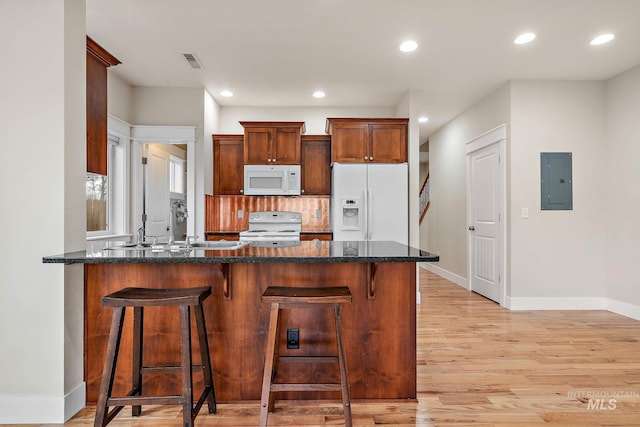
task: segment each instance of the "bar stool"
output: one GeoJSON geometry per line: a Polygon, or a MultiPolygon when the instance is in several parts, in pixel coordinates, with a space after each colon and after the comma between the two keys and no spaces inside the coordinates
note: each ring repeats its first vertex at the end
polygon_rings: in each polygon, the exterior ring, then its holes
{"type": "Polygon", "coordinates": [[[273,411],[275,400],[272,393],[282,391],[341,391],[342,395],[344,417],[346,426],[352,426],[352,420],[348,376],[341,330],[341,313],[342,303],[351,303],[352,296],[348,287],[327,287],[309,288],[269,286],[262,295],[262,302],[271,303],[269,328],[268,332],[261,400],[259,426],[263,427],[267,425],[268,412],[273,411]],[[319,305],[328,308],[333,306],[336,334],[337,356],[333,357],[319,356],[279,357],[278,348],[281,309],[289,309],[312,308],[319,305]],[[340,383],[319,383],[307,384],[275,383],[275,379],[279,362],[291,362],[295,361],[310,362],[333,362],[339,364],[340,378],[340,383]]]}
{"type": "Polygon", "coordinates": [[[139,416],[141,412],[141,405],[158,405],[183,404],[183,427],[191,427],[205,400],[207,401],[209,413],[216,413],[216,402],[205,322],[202,303],[211,293],[211,286],[177,289],[126,288],[103,297],[102,302],[103,307],[114,307],[113,314],[104,367],[97,404],[94,427],[105,427],[126,405],[132,405],[132,416],[139,416]],[[143,366],[143,308],[151,306],[178,306],[180,311],[181,361],[180,366],[143,366]],[[133,307],[133,359],[132,390],[124,397],[111,397],[126,307],[133,307]],[[182,371],[182,394],[170,396],[142,396],[142,375],[146,373],[158,373],[182,371]],[[194,308],[202,365],[193,366],[192,361],[190,313],[190,307],[194,308]],[[201,369],[204,376],[204,390],[194,407],[193,403],[192,373],[193,369],[201,369]],[[110,405],[115,407],[109,412],[110,405]]]}

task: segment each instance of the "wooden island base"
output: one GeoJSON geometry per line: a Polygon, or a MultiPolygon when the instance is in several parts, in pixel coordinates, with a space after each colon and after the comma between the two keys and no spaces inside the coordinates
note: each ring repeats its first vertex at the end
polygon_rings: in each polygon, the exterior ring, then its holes
{"type": "MultiPolygon", "coordinates": [[[[175,288],[211,285],[213,293],[204,303],[204,309],[218,402],[260,400],[269,311],[269,305],[261,303],[261,294],[268,285],[291,286],[349,286],[354,300],[343,307],[343,330],[352,399],[416,399],[416,264],[412,262],[392,262],[374,263],[360,262],[302,263],[121,263],[85,264],[85,351],[85,376],[87,384],[87,403],[97,400],[111,318],[112,310],[101,306],[101,297],[126,286],[175,288]]],[[[283,311],[280,355],[336,355],[334,326],[329,310],[283,311]],[[299,329],[300,349],[286,349],[286,330],[299,329]]],[[[144,335],[145,365],[179,363],[179,311],[145,309],[144,335]]],[[[292,382],[335,382],[339,380],[337,369],[331,364],[321,364],[310,367],[305,364],[286,364],[278,375],[292,382]]],[[[131,380],[131,314],[127,313],[113,396],[129,392],[131,380]]],[[[180,376],[169,374],[148,374],[143,385],[145,394],[168,394],[180,392],[180,376]]],[[[284,399],[319,398],[332,397],[330,393],[304,392],[287,392],[278,397],[284,399]]],[[[199,390],[202,385],[200,372],[194,372],[195,389],[199,390]]],[[[199,363],[198,344],[194,341],[194,364],[199,363]]]]}

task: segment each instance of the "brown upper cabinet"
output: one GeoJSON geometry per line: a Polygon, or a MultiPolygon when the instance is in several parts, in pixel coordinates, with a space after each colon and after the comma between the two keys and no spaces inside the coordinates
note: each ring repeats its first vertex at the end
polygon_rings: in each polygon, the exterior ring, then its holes
{"type": "Polygon", "coordinates": [[[244,153],[243,148],[243,135],[227,135],[213,134],[213,153],[214,194],[219,195],[242,195],[244,186],[243,165],[243,157],[244,153]]]}
{"type": "Polygon", "coordinates": [[[331,192],[331,178],[330,174],[331,146],[330,136],[326,135],[303,135],[301,138],[301,193],[304,195],[329,195],[331,192]]]}
{"type": "Polygon", "coordinates": [[[326,131],[331,137],[331,162],[358,163],[401,163],[407,161],[407,139],[408,119],[402,118],[362,119],[358,118],[327,118],[326,131]]]}
{"type": "Polygon", "coordinates": [[[244,121],[239,123],[244,127],[244,164],[300,164],[300,152],[301,136],[305,130],[305,126],[304,122],[248,122],[244,121]]]}
{"type": "Polygon", "coordinates": [[[87,36],[86,41],[86,128],[87,135],[86,140],[86,171],[107,176],[107,67],[119,65],[120,61],[87,36]]]}

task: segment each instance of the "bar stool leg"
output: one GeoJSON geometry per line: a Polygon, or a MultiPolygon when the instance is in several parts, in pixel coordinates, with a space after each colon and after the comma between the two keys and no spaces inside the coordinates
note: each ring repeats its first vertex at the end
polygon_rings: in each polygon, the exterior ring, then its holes
{"type": "Polygon", "coordinates": [[[207,395],[208,412],[211,414],[215,414],[217,410],[214,384],[212,376],[212,372],[207,334],[206,327],[202,305],[196,305],[194,308],[200,348],[201,359],[201,363],[203,366],[204,384],[207,395]]]}
{"type": "Polygon", "coordinates": [[[123,307],[114,307],[111,326],[105,359],[105,363],[102,376],[100,390],[97,402],[96,415],[94,423],[94,427],[103,427],[107,424],[108,408],[108,400],[111,395],[115,374],[115,365],[119,350],[120,342],[123,326],[125,312],[123,307]]]}
{"type": "Polygon", "coordinates": [[[336,337],[338,352],[338,357],[341,381],[342,391],[343,409],[346,427],[352,427],[352,416],[350,403],[350,394],[346,361],[342,337],[341,312],[341,304],[334,304],[334,313],[336,332],[336,337]]]}
{"type": "Polygon", "coordinates": [[[271,398],[271,384],[273,376],[274,361],[276,352],[276,344],[278,336],[279,316],[280,311],[278,302],[271,305],[269,328],[267,338],[267,346],[265,356],[265,363],[263,377],[260,414],[259,423],[259,427],[267,427],[268,410],[273,410],[273,402],[271,398]]]}
{"type": "MultiPolygon", "coordinates": [[[[133,347],[132,370],[132,395],[142,396],[142,367],[143,363],[142,359],[143,337],[143,307],[134,307],[133,314],[133,347]]],[[[141,413],[141,405],[132,405],[132,416],[139,416],[141,413]]]]}
{"type": "Polygon", "coordinates": [[[191,427],[193,420],[192,414],[193,404],[192,381],[192,368],[190,322],[190,308],[187,304],[180,306],[181,349],[181,360],[182,382],[182,394],[183,416],[183,427],[191,427]]]}

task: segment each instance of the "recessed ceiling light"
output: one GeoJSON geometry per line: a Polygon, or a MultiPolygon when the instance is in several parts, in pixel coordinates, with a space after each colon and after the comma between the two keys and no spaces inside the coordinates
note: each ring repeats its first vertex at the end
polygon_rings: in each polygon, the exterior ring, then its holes
{"type": "Polygon", "coordinates": [[[605,33],[607,34],[602,34],[598,36],[591,40],[590,44],[593,45],[601,45],[607,43],[611,41],[615,38],[615,35],[611,33],[605,33]]]}
{"type": "Polygon", "coordinates": [[[428,117],[424,116],[422,116],[418,118],[418,120],[420,123],[424,123],[428,121],[428,117]]]}
{"type": "Polygon", "coordinates": [[[534,33],[524,33],[520,35],[514,40],[514,43],[519,45],[528,43],[532,41],[537,37],[534,33]]]}
{"type": "Polygon", "coordinates": [[[408,41],[404,41],[400,46],[401,51],[406,53],[411,52],[417,49],[418,46],[416,42],[411,40],[406,40],[408,41]]]}
{"type": "Polygon", "coordinates": [[[316,91],[313,93],[313,97],[318,98],[323,98],[325,97],[325,93],[322,91],[316,91]]]}
{"type": "Polygon", "coordinates": [[[221,96],[226,97],[232,97],[234,93],[229,90],[222,90],[220,93],[221,96]]]}

